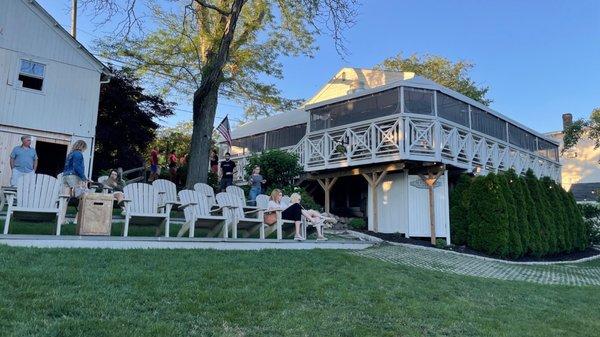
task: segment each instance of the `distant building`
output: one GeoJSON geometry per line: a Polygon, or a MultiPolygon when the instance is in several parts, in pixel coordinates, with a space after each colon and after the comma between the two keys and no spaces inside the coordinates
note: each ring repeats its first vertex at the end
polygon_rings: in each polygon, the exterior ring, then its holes
{"type": "MultiPolygon", "coordinates": [[[[583,136],[578,143],[572,148],[560,154],[560,162],[562,166],[561,182],[564,189],[572,191],[578,202],[591,201],[596,201],[598,198],[597,194],[600,187],[600,148],[595,148],[594,142],[583,136]]],[[[560,148],[563,149],[563,131],[556,131],[547,134],[560,142],[560,148]]],[[[563,114],[563,130],[568,125],[572,123],[572,114],[563,114]]]]}
{"type": "Polygon", "coordinates": [[[109,70],[55,21],[35,0],[2,0],[0,4],[0,186],[8,185],[10,177],[9,154],[13,147],[19,144],[21,135],[31,135],[39,157],[38,172],[54,176],[62,170],[69,145],[78,140],[84,140],[88,145],[88,151],[84,154],[87,174],[91,173],[100,87],[101,83],[109,81],[109,70]]]}

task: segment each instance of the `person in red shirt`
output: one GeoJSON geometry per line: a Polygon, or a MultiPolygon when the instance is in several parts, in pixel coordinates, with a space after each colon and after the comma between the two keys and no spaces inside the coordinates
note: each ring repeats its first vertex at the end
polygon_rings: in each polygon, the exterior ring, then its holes
{"type": "Polygon", "coordinates": [[[150,156],[150,168],[151,172],[150,174],[149,181],[153,181],[157,179],[158,179],[159,174],[158,169],[158,154],[159,156],[158,148],[156,145],[152,150],[150,156]]]}
{"type": "Polygon", "coordinates": [[[175,150],[172,150],[168,158],[168,163],[170,176],[170,180],[175,183],[177,183],[177,175],[178,159],[175,153],[175,150]]]}

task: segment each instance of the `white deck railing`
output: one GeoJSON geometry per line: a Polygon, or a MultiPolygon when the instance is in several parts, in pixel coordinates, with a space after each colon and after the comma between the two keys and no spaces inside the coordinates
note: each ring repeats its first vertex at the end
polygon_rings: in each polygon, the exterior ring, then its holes
{"type": "MultiPolygon", "coordinates": [[[[558,162],[514,146],[505,141],[474,131],[467,127],[433,116],[397,114],[381,118],[308,133],[297,145],[285,149],[298,155],[301,164],[307,172],[402,160],[410,160],[446,163],[469,170],[477,168],[483,172],[492,172],[503,171],[513,168],[519,175],[531,168],[538,177],[547,176],[556,181],[560,181],[560,166],[558,162]]],[[[246,155],[235,160],[246,161],[246,155]]],[[[240,161],[238,168],[243,167],[240,161]]]]}

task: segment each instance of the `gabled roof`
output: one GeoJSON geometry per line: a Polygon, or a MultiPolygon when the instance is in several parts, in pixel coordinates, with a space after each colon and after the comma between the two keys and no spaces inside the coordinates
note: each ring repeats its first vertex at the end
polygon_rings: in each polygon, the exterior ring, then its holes
{"type": "Polygon", "coordinates": [[[596,201],[599,199],[598,192],[600,192],[600,183],[576,183],[571,185],[570,191],[573,195],[576,201],[581,202],[586,202],[596,201]]]}
{"type": "Polygon", "coordinates": [[[100,72],[105,75],[112,76],[112,74],[106,65],[105,65],[99,60],[77,40],[56,21],[37,1],[33,0],[21,0],[23,3],[31,5],[31,8],[38,11],[42,15],[46,17],[52,24],[53,29],[59,34],[65,37],[73,43],[75,48],[80,51],[81,54],[94,64],[98,66],[100,72]]]}

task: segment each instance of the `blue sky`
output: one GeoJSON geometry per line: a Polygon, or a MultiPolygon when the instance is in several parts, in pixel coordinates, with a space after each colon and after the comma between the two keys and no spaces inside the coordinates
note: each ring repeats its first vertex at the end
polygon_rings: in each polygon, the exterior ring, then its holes
{"type": "MultiPolygon", "coordinates": [[[[476,82],[490,87],[489,97],[493,99],[492,108],[539,131],[553,131],[561,128],[561,113],[570,112],[576,117],[587,117],[592,109],[600,106],[600,0],[578,0],[566,1],[550,0],[506,1],[448,0],[389,0],[363,0],[356,24],[346,32],[347,44],[350,54],[343,61],[336,53],[331,40],[326,35],[316,39],[319,50],[314,58],[283,58],[285,80],[276,82],[286,96],[296,98],[309,98],[342,67],[371,67],[400,52],[407,56],[414,53],[440,55],[454,60],[465,59],[476,64],[470,75],[476,82]]],[[[68,27],[70,19],[68,9],[71,0],[38,0],[60,23],[68,27]]],[[[83,15],[79,19],[79,38],[87,47],[93,47],[93,35],[102,36],[104,32],[89,22],[90,18],[83,15]]],[[[234,120],[243,114],[242,109],[231,102],[223,102],[218,109],[218,116],[229,114],[234,120]]],[[[191,118],[190,113],[179,110],[175,116],[163,123],[169,125],[191,118]]],[[[192,110],[184,100],[178,105],[181,110],[192,110]]]]}

